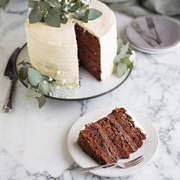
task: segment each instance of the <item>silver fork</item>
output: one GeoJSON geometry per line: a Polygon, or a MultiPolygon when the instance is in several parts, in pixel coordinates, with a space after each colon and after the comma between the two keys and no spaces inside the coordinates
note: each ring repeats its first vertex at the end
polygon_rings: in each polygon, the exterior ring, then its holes
{"type": "Polygon", "coordinates": [[[101,168],[116,167],[118,167],[122,169],[131,167],[136,165],[140,163],[144,160],[144,157],[142,156],[140,156],[136,158],[127,162],[123,162],[123,163],[121,162],[113,163],[102,165],[95,166],[83,168],[81,168],[82,173],[83,172],[87,172],[94,169],[101,168]]]}
{"type": "Polygon", "coordinates": [[[132,26],[129,25],[129,27],[134,29],[137,33],[139,33],[144,40],[150,45],[153,47],[156,47],[157,45],[157,43],[153,41],[153,40],[157,41],[156,37],[155,37],[147,32],[143,31],[139,25],[138,23],[134,22],[130,25],[132,26]]]}
{"type": "Polygon", "coordinates": [[[163,42],[162,41],[157,31],[154,23],[152,17],[146,17],[146,19],[149,29],[150,29],[154,30],[157,40],[158,44],[161,45],[162,45],[163,42]]]}
{"type": "Polygon", "coordinates": [[[132,28],[134,28],[134,30],[140,34],[143,34],[148,37],[156,41],[157,41],[156,37],[150,33],[143,30],[142,29],[138,23],[134,22],[131,23],[132,28]]]}

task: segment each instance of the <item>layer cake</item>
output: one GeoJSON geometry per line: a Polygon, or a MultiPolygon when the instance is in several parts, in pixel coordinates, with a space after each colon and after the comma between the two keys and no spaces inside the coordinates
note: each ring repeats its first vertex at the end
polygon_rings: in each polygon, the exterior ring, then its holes
{"type": "Polygon", "coordinates": [[[114,14],[106,5],[96,0],[91,0],[89,6],[93,8],[93,7],[102,12],[102,15],[98,18],[87,23],[83,23],[82,21],[75,19],[70,16],[66,24],[61,24],[61,27],[52,27],[42,22],[38,22],[34,24],[30,24],[28,19],[26,20],[25,25],[27,39],[27,43],[30,60],[31,64],[38,70],[43,74],[55,79],[57,84],[66,86],[67,87],[79,87],[79,83],[80,79],[79,74],[79,65],[82,66],[98,80],[101,81],[107,78],[112,74],[114,65],[113,60],[116,55],[117,47],[117,37],[116,22],[114,14]]]}
{"type": "Polygon", "coordinates": [[[103,165],[104,164],[116,162],[120,159],[124,159],[129,158],[131,153],[136,152],[143,144],[143,140],[147,139],[145,134],[140,127],[135,126],[135,120],[130,116],[125,108],[121,107],[122,108],[116,108],[110,113],[106,116],[101,118],[95,122],[89,123],[91,124],[86,124],[84,129],[80,131],[79,136],[77,142],[83,151],[87,154],[98,163],[103,165]]]}

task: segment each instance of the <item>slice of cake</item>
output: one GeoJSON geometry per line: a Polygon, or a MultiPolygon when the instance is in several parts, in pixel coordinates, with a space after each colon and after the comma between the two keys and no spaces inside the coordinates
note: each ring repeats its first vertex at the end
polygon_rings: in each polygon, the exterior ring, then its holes
{"type": "Polygon", "coordinates": [[[106,5],[96,0],[92,0],[89,4],[90,8],[94,8],[100,11],[102,14],[100,17],[87,23],[85,23],[79,20],[72,18],[70,13],[69,18],[66,24],[63,24],[59,27],[53,27],[49,26],[43,22],[38,22],[34,24],[30,24],[29,19],[26,20],[25,25],[27,40],[27,46],[31,64],[39,71],[43,74],[51,77],[56,80],[57,84],[66,86],[67,87],[79,87],[80,83],[79,70],[79,65],[83,67],[90,73],[99,81],[103,80],[107,78],[112,74],[114,65],[113,62],[117,49],[117,37],[116,22],[114,14],[106,5]]]}
{"type": "Polygon", "coordinates": [[[137,151],[143,144],[143,140],[145,140],[146,136],[138,126],[137,128],[135,124],[135,120],[130,116],[125,108],[116,108],[106,116],[96,121],[86,125],[84,129],[80,131],[79,136],[77,142],[83,151],[87,154],[98,163],[102,164],[117,162],[120,158],[121,159],[129,158],[130,154],[137,151]]]}

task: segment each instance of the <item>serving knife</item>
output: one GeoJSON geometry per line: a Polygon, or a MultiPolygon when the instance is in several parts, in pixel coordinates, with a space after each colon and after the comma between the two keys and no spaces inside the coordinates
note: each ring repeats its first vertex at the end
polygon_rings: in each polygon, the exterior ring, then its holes
{"type": "Polygon", "coordinates": [[[12,109],[12,105],[13,93],[15,86],[15,84],[17,80],[17,76],[15,70],[15,61],[17,57],[19,52],[20,52],[20,48],[16,48],[14,52],[12,53],[11,57],[10,57],[5,69],[4,74],[4,76],[7,76],[10,80],[10,85],[6,98],[5,103],[3,107],[3,110],[6,112],[10,112],[12,109]]]}

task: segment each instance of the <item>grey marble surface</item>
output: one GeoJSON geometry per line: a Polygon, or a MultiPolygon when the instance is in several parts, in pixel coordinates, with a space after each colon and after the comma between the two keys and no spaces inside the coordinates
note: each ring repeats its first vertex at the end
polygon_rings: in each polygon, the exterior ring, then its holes
{"type": "MultiPolygon", "coordinates": [[[[24,24],[27,14],[27,1],[21,0],[12,0],[4,9],[0,9],[1,23],[0,28],[1,32],[0,57],[0,90],[1,146],[1,180],[144,180],[179,180],[180,148],[179,140],[180,110],[180,49],[179,45],[169,52],[161,54],[148,54],[136,51],[136,61],[135,66],[129,78],[118,88],[110,93],[95,99],[71,102],[48,99],[46,105],[39,111],[36,100],[26,97],[25,93],[26,89],[18,80],[16,87],[15,96],[13,104],[14,106],[12,112],[8,113],[4,113],[2,109],[9,83],[8,79],[3,76],[3,72],[9,57],[16,47],[21,47],[26,41],[24,28],[24,24]],[[73,123],[83,115],[95,109],[111,106],[119,106],[123,105],[129,109],[138,113],[145,118],[149,119],[157,131],[159,136],[160,143],[157,152],[150,162],[142,169],[128,176],[112,178],[113,177],[102,177],[87,173],[82,173],[79,167],[73,160],[68,152],[67,143],[68,132],[73,123]]],[[[124,38],[124,30],[127,24],[133,19],[115,11],[118,28],[118,36],[124,38]]]]}

